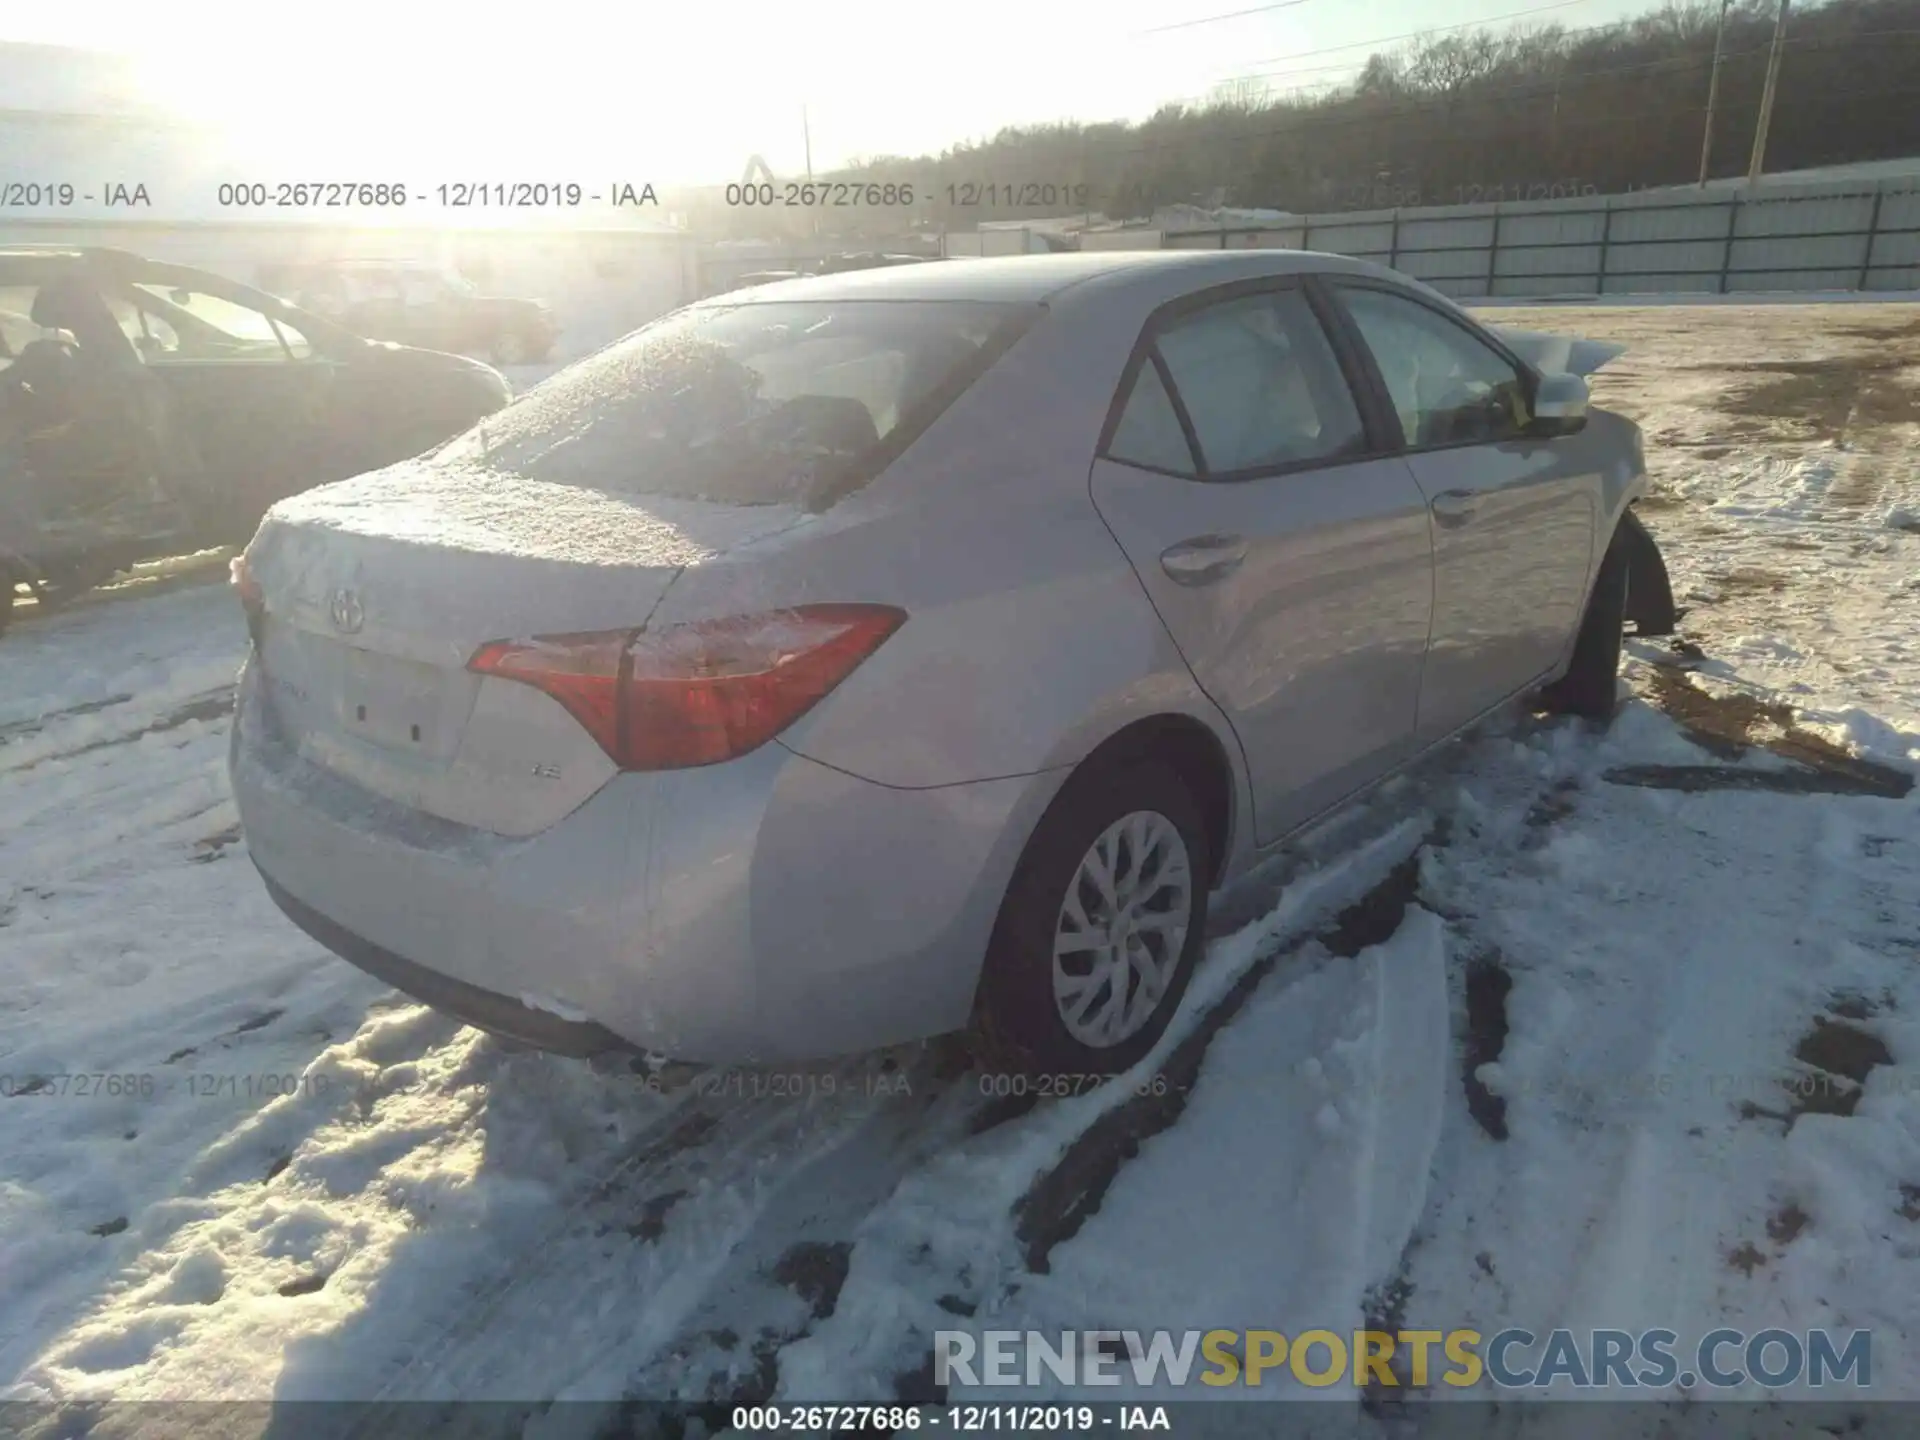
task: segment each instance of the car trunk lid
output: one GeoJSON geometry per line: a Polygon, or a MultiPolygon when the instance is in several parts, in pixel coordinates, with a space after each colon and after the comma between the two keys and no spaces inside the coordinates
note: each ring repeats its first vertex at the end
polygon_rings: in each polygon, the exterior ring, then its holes
{"type": "Polygon", "coordinates": [[[247,552],[246,568],[261,600],[255,636],[268,699],[281,731],[305,756],[383,795],[447,819],[511,834],[542,827],[582,801],[612,773],[611,763],[562,706],[534,689],[470,673],[466,662],[489,640],[641,628],[679,573],[805,523],[806,515],[781,506],[737,506],[607,492],[535,481],[488,469],[411,462],[285,501],[271,512],[247,552]]]}

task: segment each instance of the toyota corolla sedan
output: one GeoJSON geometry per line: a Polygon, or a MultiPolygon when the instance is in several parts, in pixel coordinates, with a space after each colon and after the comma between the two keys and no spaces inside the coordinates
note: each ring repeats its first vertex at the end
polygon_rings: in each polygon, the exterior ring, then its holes
{"type": "Polygon", "coordinates": [[[872,270],[768,285],[685,308],[574,366],[431,455],[281,502],[234,569],[253,635],[232,741],[232,779],[252,856],[281,909],[327,948],[400,989],[495,1033],[568,1054],[625,1046],[694,1063],[802,1062],[970,1028],[1000,1062],[1070,1073],[1115,1073],[1141,1058],[1166,1026],[1201,953],[1210,898],[1291,834],[1522,696],[1589,717],[1612,713],[1623,626],[1671,630],[1672,604],[1658,550],[1627,509],[1646,484],[1639,431],[1589,403],[1583,378],[1616,348],[1485,327],[1432,291],[1380,267],[1328,255],[1266,251],[1029,257],[872,270]]]}

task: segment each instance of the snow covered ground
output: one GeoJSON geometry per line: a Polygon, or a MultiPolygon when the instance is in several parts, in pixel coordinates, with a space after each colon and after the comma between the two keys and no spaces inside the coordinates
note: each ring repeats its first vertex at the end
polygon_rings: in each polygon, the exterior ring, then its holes
{"type": "MultiPolygon", "coordinates": [[[[511,1434],[548,1398],[606,1402],[546,1414],[538,1433],[625,1434],[619,1400],[929,1399],[932,1333],[1003,1329],[1608,1328],[1871,1328],[1875,1395],[1920,1400],[1920,795],[1920,316],[1907,308],[1582,310],[1576,329],[1634,347],[1599,377],[1600,398],[1642,419],[1658,488],[1646,508],[1688,608],[1682,644],[1631,640],[1620,714],[1609,730],[1513,716],[1305,845],[1276,901],[1247,906],[1215,943],[1171,1033],[1131,1082],[1043,1104],[995,1094],[952,1044],[848,1060],[781,1097],[515,1052],[407,1002],[319,950],[278,917],[248,864],[224,778],[225,712],[245,630],[222,587],[184,585],[21,620],[0,660],[0,1394],[16,1399],[503,1399],[487,1420],[511,1434]]],[[[353,1434],[385,1435],[400,1412],[358,1411],[353,1434]]]]}

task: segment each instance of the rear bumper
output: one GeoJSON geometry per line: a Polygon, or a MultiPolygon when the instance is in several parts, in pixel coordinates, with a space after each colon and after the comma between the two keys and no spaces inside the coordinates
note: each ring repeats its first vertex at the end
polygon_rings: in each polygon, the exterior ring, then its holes
{"type": "Polygon", "coordinates": [[[410,996],[477,1027],[559,1054],[584,1057],[623,1047],[624,1041],[594,1022],[571,1021],[533,1009],[518,1000],[461,981],[409,961],[362,938],[292,896],[264,871],[259,871],[270,897],[295,925],[337,956],[410,996]]]}
{"type": "Polygon", "coordinates": [[[1064,772],[924,790],[898,790],[860,780],[771,744],[733,763],[689,771],[618,775],[557,825],[520,839],[448,823],[385,799],[302,757],[270,731],[251,662],[242,679],[230,757],[234,793],[253,858],[283,911],[330,950],[402,990],[482,1027],[562,1053],[585,1054],[619,1041],[670,1058],[726,1065],[822,1059],[926,1037],[966,1024],[989,932],[1021,847],[1064,772]]]}

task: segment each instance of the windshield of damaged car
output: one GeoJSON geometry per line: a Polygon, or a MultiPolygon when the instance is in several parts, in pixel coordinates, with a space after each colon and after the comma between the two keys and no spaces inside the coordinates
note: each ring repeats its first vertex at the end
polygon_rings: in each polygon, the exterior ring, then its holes
{"type": "Polygon", "coordinates": [[[768,302],[686,312],[654,324],[553,378],[439,453],[443,462],[487,465],[535,479],[616,491],[746,505],[790,504],[821,511],[869,481],[984,370],[1035,312],[1032,308],[957,302],[768,302]]]}

